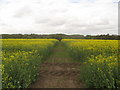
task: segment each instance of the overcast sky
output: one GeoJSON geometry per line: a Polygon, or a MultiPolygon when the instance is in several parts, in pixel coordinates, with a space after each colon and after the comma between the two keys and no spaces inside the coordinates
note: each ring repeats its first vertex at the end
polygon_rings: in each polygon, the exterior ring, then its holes
{"type": "Polygon", "coordinates": [[[32,33],[41,34],[58,33],[73,34],[82,34],[86,35],[89,34],[93,35],[98,34],[108,34],[106,33],[113,34],[118,34],[118,3],[116,3],[120,0],[0,0],[0,32],[1,34],[5,34],[10,33],[10,34],[19,33],[28,34],[32,33]]]}

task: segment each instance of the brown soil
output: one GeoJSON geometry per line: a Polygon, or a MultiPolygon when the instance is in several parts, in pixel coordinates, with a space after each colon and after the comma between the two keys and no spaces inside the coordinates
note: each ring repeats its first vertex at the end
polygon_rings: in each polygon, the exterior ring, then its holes
{"type": "Polygon", "coordinates": [[[82,88],[84,87],[83,83],[78,80],[78,78],[80,75],[80,66],[81,64],[77,62],[74,62],[68,53],[65,48],[62,44],[60,44],[56,46],[53,50],[51,55],[44,63],[40,65],[40,68],[39,75],[36,82],[31,85],[30,88],[82,88]]]}

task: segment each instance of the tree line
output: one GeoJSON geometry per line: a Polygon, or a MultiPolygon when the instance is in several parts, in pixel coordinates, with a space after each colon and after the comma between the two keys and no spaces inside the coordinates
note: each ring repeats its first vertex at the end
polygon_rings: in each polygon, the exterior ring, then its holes
{"type": "Polygon", "coordinates": [[[119,40],[120,39],[120,35],[108,35],[110,34],[102,35],[73,35],[59,34],[48,34],[44,35],[40,34],[42,35],[36,34],[1,34],[3,39],[59,39],[57,40],[66,39],[99,39],[114,40],[119,40]]]}

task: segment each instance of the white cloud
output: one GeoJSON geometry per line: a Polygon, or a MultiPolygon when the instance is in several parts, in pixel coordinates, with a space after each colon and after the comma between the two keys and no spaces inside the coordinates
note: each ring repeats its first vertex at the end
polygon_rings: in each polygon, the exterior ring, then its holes
{"type": "Polygon", "coordinates": [[[113,34],[117,34],[118,32],[118,7],[117,3],[113,3],[116,1],[112,0],[5,0],[3,3],[3,0],[0,4],[0,33],[57,33],[62,32],[60,33],[75,34],[73,33],[82,34],[104,34],[108,33],[113,34]]]}

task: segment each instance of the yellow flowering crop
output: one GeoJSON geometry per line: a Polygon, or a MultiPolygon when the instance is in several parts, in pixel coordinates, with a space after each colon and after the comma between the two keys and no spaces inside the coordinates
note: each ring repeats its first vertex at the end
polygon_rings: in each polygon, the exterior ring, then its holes
{"type": "Polygon", "coordinates": [[[27,88],[31,83],[31,82],[35,81],[36,77],[38,74],[39,65],[42,61],[43,59],[49,55],[50,51],[57,41],[58,40],[52,39],[3,39],[2,42],[2,74],[2,84],[3,88],[27,88]]]}
{"type": "Polygon", "coordinates": [[[66,47],[70,52],[74,59],[79,61],[83,64],[81,68],[81,74],[82,80],[86,83],[87,87],[98,88],[119,88],[120,86],[120,75],[118,73],[118,56],[120,56],[118,52],[120,51],[120,48],[118,46],[118,40],[101,40],[77,39],[63,39],[62,41],[66,46],[66,47]]]}

